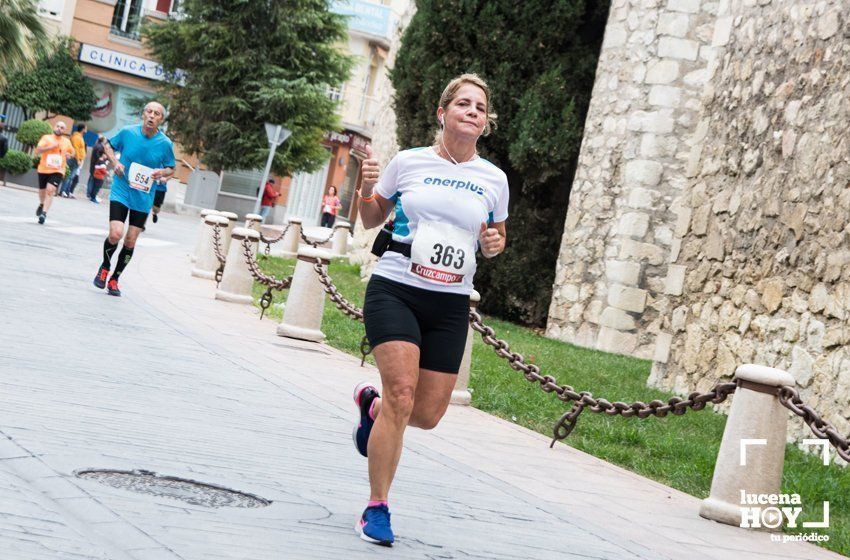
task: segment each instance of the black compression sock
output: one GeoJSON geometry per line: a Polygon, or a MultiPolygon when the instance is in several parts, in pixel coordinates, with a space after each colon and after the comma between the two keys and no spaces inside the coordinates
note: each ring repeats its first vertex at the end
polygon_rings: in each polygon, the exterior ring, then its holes
{"type": "Polygon", "coordinates": [[[131,259],[135,248],[129,248],[124,246],[119,254],[118,261],[115,270],[112,275],[113,278],[118,279],[120,275],[131,259]]]}
{"type": "Polygon", "coordinates": [[[109,238],[106,238],[104,242],[103,249],[103,260],[101,268],[110,269],[111,265],[111,258],[117,248],[118,244],[113,244],[109,242],[109,238]]]}

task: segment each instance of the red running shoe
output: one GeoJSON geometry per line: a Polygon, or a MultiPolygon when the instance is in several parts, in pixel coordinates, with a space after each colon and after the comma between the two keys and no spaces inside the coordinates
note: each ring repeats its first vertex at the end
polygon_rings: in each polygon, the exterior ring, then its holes
{"type": "Polygon", "coordinates": [[[114,296],[121,297],[121,292],[119,288],[118,281],[116,278],[110,278],[107,284],[107,290],[109,295],[114,296]]]}
{"type": "Polygon", "coordinates": [[[101,267],[98,272],[93,282],[94,286],[100,289],[105,288],[107,282],[107,278],[109,274],[109,269],[101,267]]]}

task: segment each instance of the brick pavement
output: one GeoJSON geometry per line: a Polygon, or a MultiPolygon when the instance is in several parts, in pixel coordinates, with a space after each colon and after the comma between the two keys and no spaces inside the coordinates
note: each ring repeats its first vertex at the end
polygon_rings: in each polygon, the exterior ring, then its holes
{"type": "Polygon", "coordinates": [[[470,408],[452,407],[440,427],[430,432],[409,430],[391,502],[397,545],[390,550],[360,542],[351,529],[368,495],[365,461],[354,451],[350,437],[354,415],[350,389],[361,378],[378,379],[373,368],[358,368],[358,360],[331,348],[275,337],[273,321],[258,321],[251,307],[213,301],[214,283],[190,277],[187,253],[194,245],[195,219],[167,214],[148,230],[121,284],[126,296],[112,299],[90,285],[97,267],[108,210],[82,201],[56,200],[45,228],[35,224],[33,192],[0,188],[0,491],[0,557],[4,560],[117,558],[122,560],[314,558],[607,558],[840,558],[812,545],[771,543],[768,536],[699,519],[696,499],[560,444],[550,451],[547,438],[470,408]],[[85,468],[145,469],[238,489],[272,500],[272,506],[257,509],[211,508],[112,488],[73,476],[85,468]]]}

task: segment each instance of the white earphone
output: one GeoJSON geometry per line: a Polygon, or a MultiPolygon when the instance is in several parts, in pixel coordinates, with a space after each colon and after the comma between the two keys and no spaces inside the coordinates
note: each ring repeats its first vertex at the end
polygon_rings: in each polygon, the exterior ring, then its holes
{"type": "Polygon", "coordinates": [[[445,126],[444,123],[444,117],[442,116],[440,116],[439,119],[440,124],[443,126],[445,126]]]}

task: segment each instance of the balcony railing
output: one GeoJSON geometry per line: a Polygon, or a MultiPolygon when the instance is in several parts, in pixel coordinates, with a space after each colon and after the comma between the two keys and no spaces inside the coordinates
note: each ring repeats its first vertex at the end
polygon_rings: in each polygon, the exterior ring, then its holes
{"type": "Polygon", "coordinates": [[[344,92],[340,106],[339,113],[342,118],[344,124],[366,130],[370,130],[375,125],[375,121],[380,107],[378,98],[366,95],[361,92],[348,90],[344,92]]]}

